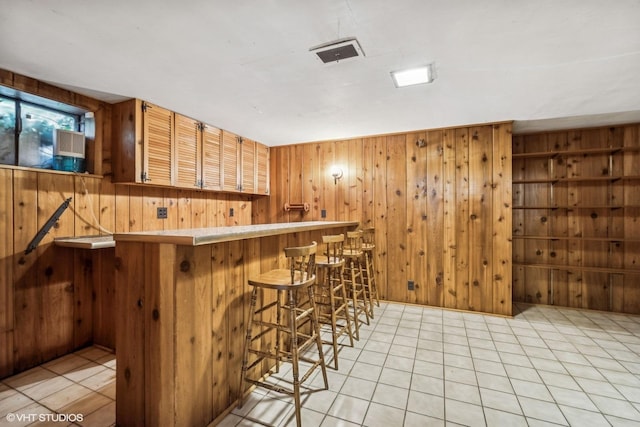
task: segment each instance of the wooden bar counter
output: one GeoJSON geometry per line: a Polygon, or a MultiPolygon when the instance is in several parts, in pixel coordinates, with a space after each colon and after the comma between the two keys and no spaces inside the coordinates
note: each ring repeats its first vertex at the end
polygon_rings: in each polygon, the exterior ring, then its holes
{"type": "MultiPolygon", "coordinates": [[[[118,426],[206,426],[224,416],[235,403],[239,395],[240,372],[249,298],[248,277],[286,265],[283,248],[322,240],[321,235],[341,233],[356,227],[359,222],[345,221],[314,221],[306,222],[115,234],[116,250],[116,350],[117,368],[116,391],[116,421],[118,426]]],[[[270,367],[262,366],[264,372],[270,367]]]]}

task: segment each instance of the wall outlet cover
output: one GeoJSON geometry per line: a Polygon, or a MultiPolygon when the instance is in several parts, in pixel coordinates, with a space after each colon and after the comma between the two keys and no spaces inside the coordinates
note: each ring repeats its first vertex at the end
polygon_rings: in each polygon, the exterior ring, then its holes
{"type": "Polygon", "coordinates": [[[160,219],[166,219],[168,216],[168,211],[166,207],[158,207],[157,210],[157,218],[160,219]]]}

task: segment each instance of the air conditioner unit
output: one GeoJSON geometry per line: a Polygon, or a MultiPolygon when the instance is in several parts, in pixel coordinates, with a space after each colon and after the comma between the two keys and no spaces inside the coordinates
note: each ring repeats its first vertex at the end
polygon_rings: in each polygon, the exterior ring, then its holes
{"type": "Polygon", "coordinates": [[[84,133],[65,130],[60,129],[56,129],[54,133],[54,138],[53,142],[54,150],[54,156],[63,156],[79,158],[85,159],[85,137],[84,133]]]}
{"type": "Polygon", "coordinates": [[[55,170],[78,172],[83,172],[85,169],[85,137],[84,133],[58,129],[56,129],[53,135],[53,161],[52,165],[55,170]]]}

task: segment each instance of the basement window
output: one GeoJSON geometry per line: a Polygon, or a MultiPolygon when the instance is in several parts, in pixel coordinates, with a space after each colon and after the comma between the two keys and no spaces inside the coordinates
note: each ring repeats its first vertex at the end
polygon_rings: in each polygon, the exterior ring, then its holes
{"type": "Polygon", "coordinates": [[[53,169],[53,141],[55,129],[74,131],[83,131],[83,112],[75,107],[5,88],[0,88],[0,164],[22,166],[34,168],[53,169]]]}

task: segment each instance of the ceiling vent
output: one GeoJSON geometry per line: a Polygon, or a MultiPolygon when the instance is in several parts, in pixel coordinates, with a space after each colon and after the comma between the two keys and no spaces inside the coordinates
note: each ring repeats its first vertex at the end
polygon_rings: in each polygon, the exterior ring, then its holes
{"type": "Polygon", "coordinates": [[[360,56],[365,56],[363,51],[356,38],[344,38],[341,39],[310,48],[309,50],[315,53],[323,63],[338,62],[350,58],[360,56]]]}

